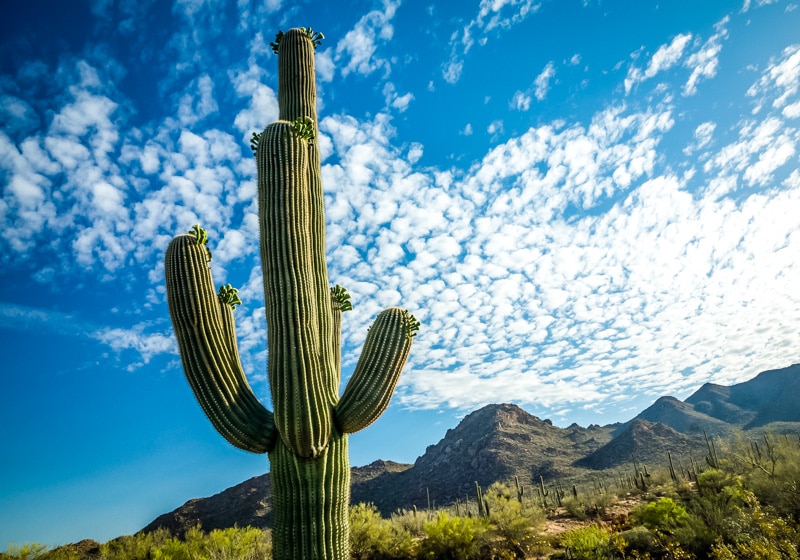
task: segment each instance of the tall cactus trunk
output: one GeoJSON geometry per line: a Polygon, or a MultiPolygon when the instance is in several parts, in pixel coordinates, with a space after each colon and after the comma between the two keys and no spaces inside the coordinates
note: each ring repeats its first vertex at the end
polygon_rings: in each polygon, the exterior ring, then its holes
{"type": "Polygon", "coordinates": [[[348,513],[350,482],[347,435],[370,425],[387,407],[420,323],[404,309],[390,307],[379,314],[372,326],[353,374],[339,399],[341,314],[352,307],[345,289],[329,286],[326,260],[324,202],[318,146],[314,52],[322,36],[302,27],[278,35],[272,46],[279,58],[279,120],[254,137],[258,175],[258,195],[262,268],[267,320],[268,370],[274,413],[265,409],[253,395],[239,362],[232,312],[239,299],[235,289],[223,287],[215,298],[204,229],[176,237],[168,248],[165,263],[168,302],[186,376],[200,404],[217,430],[234,445],[249,451],[269,454],[273,497],[273,556],[277,559],[345,559],[349,557],[348,513]]]}
{"type": "Polygon", "coordinates": [[[344,560],[349,558],[349,541],[348,512],[350,492],[350,474],[347,435],[337,433],[332,436],[326,451],[319,459],[312,461],[300,459],[282,442],[278,442],[274,450],[269,453],[273,511],[274,511],[272,536],[274,553],[274,558],[299,559],[339,559],[344,560]]]}

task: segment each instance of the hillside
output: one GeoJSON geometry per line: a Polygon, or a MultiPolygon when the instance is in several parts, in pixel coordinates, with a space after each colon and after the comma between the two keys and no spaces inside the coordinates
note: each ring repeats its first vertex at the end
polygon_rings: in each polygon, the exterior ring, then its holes
{"type": "Polygon", "coordinates": [[[800,407],[797,403],[797,399],[800,394],[800,364],[795,364],[786,368],[762,372],[751,380],[728,387],[709,383],[704,385],[686,400],[696,411],[744,429],[758,428],[774,422],[800,422],[800,407]]]}
{"type": "MultiPolygon", "coordinates": [[[[433,506],[473,497],[475,481],[485,487],[497,480],[506,481],[516,476],[525,485],[535,484],[541,475],[548,482],[556,479],[587,480],[606,470],[632,468],[632,462],[654,465],[666,465],[668,451],[679,461],[692,457],[700,461],[705,454],[704,431],[712,436],[726,437],[744,430],[800,433],[800,409],[795,403],[800,385],[800,363],[786,368],[765,372],[746,382],[730,386],[706,384],[684,401],[666,395],[625,424],[582,427],[575,424],[563,429],[530,414],[514,404],[492,404],[470,413],[439,442],[429,446],[412,466],[383,461],[352,469],[351,502],[372,502],[386,515],[399,508],[426,507],[429,495],[433,506]]],[[[206,530],[234,525],[264,527],[271,523],[269,476],[263,474],[208,498],[191,500],[175,510],[159,517],[142,530],[166,527],[177,534],[200,522],[206,530]]]]}

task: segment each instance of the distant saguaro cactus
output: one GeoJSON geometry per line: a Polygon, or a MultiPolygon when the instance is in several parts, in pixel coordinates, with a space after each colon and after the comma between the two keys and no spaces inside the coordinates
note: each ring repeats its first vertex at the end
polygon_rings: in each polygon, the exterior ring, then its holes
{"type": "Polygon", "coordinates": [[[177,337],[185,374],[202,408],[217,430],[232,444],[248,451],[269,454],[273,498],[273,551],[275,559],[348,559],[348,514],[350,483],[347,435],[368,426],[386,409],[420,324],[403,308],[389,308],[379,313],[368,333],[362,354],[340,399],[341,313],[352,308],[349,294],[339,286],[330,287],[325,252],[325,223],[319,152],[315,139],[317,123],[314,51],[323,35],[302,27],[278,34],[272,46],[279,58],[279,120],[251,139],[257,160],[261,256],[267,320],[268,370],[274,413],[263,407],[250,388],[240,363],[234,329],[233,308],[240,302],[237,291],[227,284],[216,294],[211,276],[205,231],[198,227],[173,239],[166,252],[165,269],[169,310],[177,337]]]}

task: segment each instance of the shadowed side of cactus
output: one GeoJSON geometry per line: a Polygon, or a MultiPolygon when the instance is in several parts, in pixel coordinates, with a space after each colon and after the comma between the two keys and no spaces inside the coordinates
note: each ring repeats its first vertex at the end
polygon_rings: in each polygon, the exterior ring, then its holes
{"type": "Polygon", "coordinates": [[[330,287],[325,252],[325,222],[319,151],[315,139],[317,125],[314,50],[323,36],[304,27],[278,34],[272,46],[279,58],[279,120],[251,139],[258,170],[258,203],[261,240],[261,257],[267,322],[268,372],[274,412],[267,411],[254,396],[240,365],[234,329],[233,308],[240,302],[237,291],[228,284],[215,293],[208,263],[207,234],[199,227],[174,239],[167,250],[165,266],[168,302],[186,376],[201,406],[217,430],[234,445],[255,453],[269,452],[273,497],[273,554],[276,559],[345,559],[349,557],[348,513],[350,478],[347,435],[368,426],[386,409],[420,324],[405,309],[389,308],[380,313],[370,329],[355,370],[340,399],[341,315],[352,308],[349,294],[339,286],[330,287]]]}

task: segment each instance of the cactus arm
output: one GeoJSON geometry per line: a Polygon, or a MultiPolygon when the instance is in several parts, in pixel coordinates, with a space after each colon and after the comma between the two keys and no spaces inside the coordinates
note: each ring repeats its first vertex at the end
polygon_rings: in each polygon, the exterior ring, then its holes
{"type": "Polygon", "coordinates": [[[387,407],[403,367],[408,357],[413,339],[419,326],[415,318],[403,309],[395,307],[381,311],[369,331],[361,356],[340,400],[337,404],[335,412],[338,426],[345,433],[353,433],[366,427],[376,420],[387,407]]]}
{"type": "Polygon", "coordinates": [[[234,328],[233,307],[216,294],[208,263],[208,252],[198,235],[186,234],[177,236],[169,245],[165,259],[165,272],[169,310],[177,338],[185,374],[200,405],[218,432],[237,448],[257,453],[266,453],[274,444],[275,431],[272,414],[264,408],[255,396],[246,379],[240,363],[234,328]]]}

